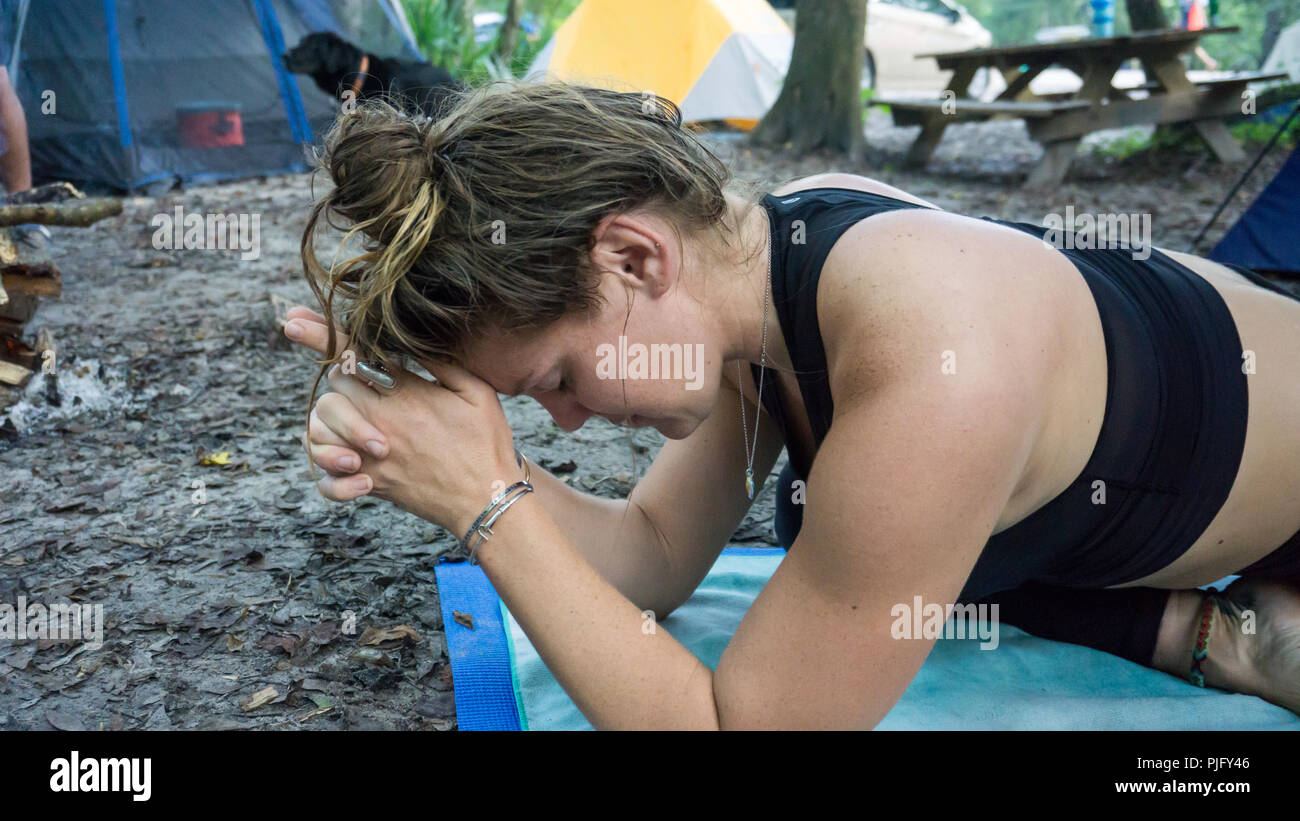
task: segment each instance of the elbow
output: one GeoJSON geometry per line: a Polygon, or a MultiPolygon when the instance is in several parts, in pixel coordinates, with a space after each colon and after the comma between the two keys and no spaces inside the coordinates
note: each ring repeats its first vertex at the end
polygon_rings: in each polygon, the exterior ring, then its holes
{"type": "Polygon", "coordinates": [[[671,602],[657,602],[642,604],[638,604],[641,610],[643,615],[649,614],[657,622],[662,621],[684,603],[684,601],[679,600],[671,602]]]}

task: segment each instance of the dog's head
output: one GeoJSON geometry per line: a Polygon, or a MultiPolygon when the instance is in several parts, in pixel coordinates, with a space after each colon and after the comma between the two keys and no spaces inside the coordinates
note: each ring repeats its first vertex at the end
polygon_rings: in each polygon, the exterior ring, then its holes
{"type": "Polygon", "coordinates": [[[285,66],[290,72],[311,75],[321,74],[340,75],[346,72],[355,70],[363,52],[339,36],[331,32],[316,32],[306,36],[295,46],[284,55],[285,66]]]}

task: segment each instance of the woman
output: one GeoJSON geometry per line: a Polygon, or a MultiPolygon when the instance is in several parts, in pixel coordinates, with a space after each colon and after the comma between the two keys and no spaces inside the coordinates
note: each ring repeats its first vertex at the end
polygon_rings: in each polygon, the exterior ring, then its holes
{"type": "Polygon", "coordinates": [[[438,123],[410,121],[384,105],[363,105],[328,136],[322,162],[336,186],[315,205],[303,241],[304,265],[327,316],[296,308],[286,333],[334,362],[382,365],[396,380],[395,392],[326,364],[333,389],[313,407],[306,441],[327,499],[377,495],[462,537],[557,679],[596,728],[872,728],[890,710],[926,657],[933,639],[891,637],[896,605],[1006,600],[1005,620],[1183,674],[1300,709],[1300,595],[1286,578],[1300,575],[1300,360],[1300,303],[1226,267],[1184,254],[1062,250],[1045,245],[1040,229],[948,214],[886,184],[835,173],[795,181],[756,201],[681,124],[678,109],[665,99],[547,82],[475,89],[438,123]],[[641,629],[686,600],[719,555],[785,446],[792,464],[776,490],[787,555],[747,613],[714,672],[665,632],[641,629]],[[533,396],[567,432],[594,416],[660,431],[669,440],[625,502],[592,497],[517,459],[497,394],[533,396]],[[695,375],[666,366],[652,379],[643,361],[611,367],[609,353],[657,344],[701,352],[695,375]],[[322,219],[364,237],[364,252],[325,271],[313,248],[322,219]],[[1203,597],[1195,588],[1242,570],[1246,578],[1229,598],[1203,597]],[[402,370],[404,358],[426,368],[436,383],[402,370]]]}

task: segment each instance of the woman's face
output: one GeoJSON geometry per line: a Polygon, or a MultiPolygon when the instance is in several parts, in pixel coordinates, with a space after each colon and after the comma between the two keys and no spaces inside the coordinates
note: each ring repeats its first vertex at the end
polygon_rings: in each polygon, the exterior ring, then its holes
{"type": "Polygon", "coordinates": [[[677,288],[652,288],[634,279],[602,274],[601,291],[606,301],[593,316],[575,315],[562,318],[542,330],[529,333],[490,332],[471,343],[464,362],[467,369],[505,395],[529,395],[543,405],[561,429],[574,432],[594,415],[633,427],[654,427],[671,440],[687,437],[708,416],[716,400],[721,374],[720,351],[703,319],[700,304],[677,288]]]}

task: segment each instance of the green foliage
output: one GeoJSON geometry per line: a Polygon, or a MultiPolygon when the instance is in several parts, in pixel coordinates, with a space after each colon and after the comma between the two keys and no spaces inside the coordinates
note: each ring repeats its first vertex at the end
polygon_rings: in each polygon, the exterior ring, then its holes
{"type": "MultiPolygon", "coordinates": [[[[865,127],[868,112],[872,107],[870,104],[875,95],[875,89],[869,88],[862,88],[860,91],[860,97],[862,105],[862,119],[865,127]]],[[[880,108],[886,115],[890,114],[890,107],[885,105],[873,106],[880,108]]]]}
{"type": "Polygon", "coordinates": [[[420,50],[429,61],[445,68],[458,78],[471,83],[479,81],[485,76],[492,76],[496,67],[491,64],[495,42],[489,42],[479,45],[475,44],[472,29],[467,23],[463,0],[403,0],[403,5],[420,50]]]}
{"type": "MultiPolygon", "coordinates": [[[[529,38],[521,28],[516,37],[514,49],[506,60],[498,54],[498,38],[476,45],[472,26],[468,25],[464,0],[401,0],[421,51],[429,61],[447,68],[457,77],[474,85],[487,80],[524,75],[534,59],[581,0],[524,0],[520,4],[520,14],[538,23],[541,32],[529,38]]],[[[505,13],[506,0],[479,1],[472,4],[475,12],[495,11],[505,13]]]]}
{"type": "Polygon", "coordinates": [[[1114,138],[1098,143],[1094,148],[1094,152],[1101,156],[1121,160],[1152,147],[1155,139],[1164,139],[1155,134],[1149,135],[1141,130],[1136,131],[1127,131],[1123,134],[1114,138]]]}
{"type": "MultiPolygon", "coordinates": [[[[1150,135],[1140,130],[1132,130],[1095,146],[1093,150],[1097,155],[1118,160],[1124,160],[1141,153],[1154,155],[1195,154],[1208,150],[1193,128],[1186,124],[1156,128],[1150,135]]],[[[1281,118],[1270,121],[1248,120],[1229,126],[1230,133],[1249,151],[1267,143],[1282,124],[1281,118]]],[[[1300,142],[1300,117],[1296,117],[1286,129],[1279,140],[1280,147],[1285,150],[1295,148],[1300,142]]]]}
{"type": "MultiPolygon", "coordinates": [[[[1269,141],[1282,123],[1278,121],[1272,122],[1261,122],[1252,120],[1240,123],[1229,128],[1233,136],[1245,143],[1254,143],[1263,144],[1269,141]]],[[[1280,138],[1278,143],[1284,148],[1294,148],[1300,141],[1300,117],[1293,119],[1280,138]]]]}

